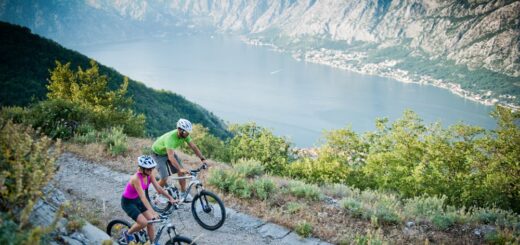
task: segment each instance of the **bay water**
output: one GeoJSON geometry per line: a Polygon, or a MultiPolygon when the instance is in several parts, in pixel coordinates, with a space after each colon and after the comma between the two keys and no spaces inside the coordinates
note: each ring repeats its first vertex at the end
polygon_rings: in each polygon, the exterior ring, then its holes
{"type": "Polygon", "coordinates": [[[387,117],[392,121],[401,117],[405,109],[412,109],[427,123],[440,121],[445,127],[458,122],[479,126],[489,129],[494,128],[496,123],[489,115],[493,108],[456,96],[447,90],[425,85],[403,83],[392,79],[360,74],[327,66],[294,60],[289,54],[277,52],[266,47],[252,46],[244,43],[237,37],[202,34],[161,38],[157,38],[71,47],[96,60],[100,63],[113,68],[132,79],[139,81],[152,88],[172,91],[204,107],[228,123],[243,123],[252,121],[263,127],[270,128],[277,136],[285,136],[297,147],[311,147],[320,145],[323,130],[330,130],[349,127],[359,133],[375,129],[375,118],[387,117]]]}

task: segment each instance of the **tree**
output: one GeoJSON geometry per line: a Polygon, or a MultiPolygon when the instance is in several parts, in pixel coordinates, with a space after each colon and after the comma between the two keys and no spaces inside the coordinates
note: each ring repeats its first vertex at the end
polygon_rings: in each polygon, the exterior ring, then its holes
{"type": "Polygon", "coordinates": [[[125,133],[134,136],[139,136],[144,135],[144,126],[145,120],[144,115],[137,115],[130,109],[133,102],[131,98],[126,96],[128,87],[128,79],[125,77],[123,82],[118,90],[110,90],[108,86],[108,80],[107,76],[99,74],[99,68],[96,62],[92,60],[90,63],[91,67],[85,70],[79,67],[77,72],[70,70],[70,63],[62,64],[57,60],[55,69],[50,71],[51,75],[49,81],[47,98],[51,101],[62,101],[79,106],[83,109],[88,111],[90,116],[82,119],[82,123],[93,125],[97,130],[118,126],[122,126],[125,133]]]}

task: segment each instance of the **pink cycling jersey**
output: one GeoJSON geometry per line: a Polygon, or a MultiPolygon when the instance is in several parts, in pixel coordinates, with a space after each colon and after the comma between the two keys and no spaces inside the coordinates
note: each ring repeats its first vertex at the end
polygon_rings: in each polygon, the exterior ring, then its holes
{"type": "MultiPolygon", "coordinates": [[[[131,182],[129,181],[127,184],[123,193],[123,197],[127,198],[128,199],[135,199],[139,197],[139,196],[136,190],[133,186],[131,182]]],[[[150,176],[147,176],[147,181],[148,179],[146,186],[144,183],[142,174],[138,172],[137,174],[140,180],[141,186],[143,190],[149,189],[148,188],[150,184],[150,176]]]]}

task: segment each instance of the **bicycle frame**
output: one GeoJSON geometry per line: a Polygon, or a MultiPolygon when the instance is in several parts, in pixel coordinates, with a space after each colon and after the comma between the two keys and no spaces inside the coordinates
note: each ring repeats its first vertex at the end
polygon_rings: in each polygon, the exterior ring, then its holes
{"type": "MultiPolygon", "coordinates": [[[[172,220],[167,216],[169,215],[160,215],[160,218],[155,220],[149,220],[147,223],[149,224],[160,223],[161,225],[159,229],[157,231],[155,237],[156,240],[160,239],[165,228],[166,228],[167,231],[169,236],[170,241],[173,237],[177,236],[177,233],[174,225],[170,222],[172,220]],[[173,235],[172,237],[172,233],[173,231],[173,235]]],[[[141,241],[149,241],[149,236],[146,231],[144,227],[143,229],[138,232],[137,235],[141,241]]]]}
{"type": "MultiPolygon", "coordinates": [[[[179,202],[183,204],[185,200],[187,195],[191,192],[191,187],[195,186],[198,195],[204,189],[203,186],[202,182],[197,178],[197,172],[191,171],[192,173],[191,175],[174,177],[170,176],[169,178],[172,180],[176,180],[189,179],[188,187],[187,187],[185,193],[184,191],[184,195],[179,197],[180,198],[179,202]]],[[[168,183],[167,182],[168,187],[166,188],[170,189],[170,187],[172,190],[175,185],[172,186],[168,183]]]]}

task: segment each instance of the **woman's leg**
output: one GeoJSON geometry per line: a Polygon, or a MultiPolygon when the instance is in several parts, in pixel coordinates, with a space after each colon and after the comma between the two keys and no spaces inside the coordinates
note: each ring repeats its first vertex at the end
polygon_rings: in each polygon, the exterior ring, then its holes
{"type": "MultiPolygon", "coordinates": [[[[155,233],[153,224],[147,224],[147,232],[150,239],[151,244],[153,244],[155,241],[155,233]]],[[[152,212],[148,210],[141,214],[143,214],[147,220],[151,220],[153,219],[152,212]]]]}
{"type": "Polygon", "coordinates": [[[147,226],[147,221],[148,221],[145,216],[144,216],[142,212],[137,218],[136,222],[128,231],[129,234],[133,234],[138,231],[142,229],[146,226],[147,226]]]}

